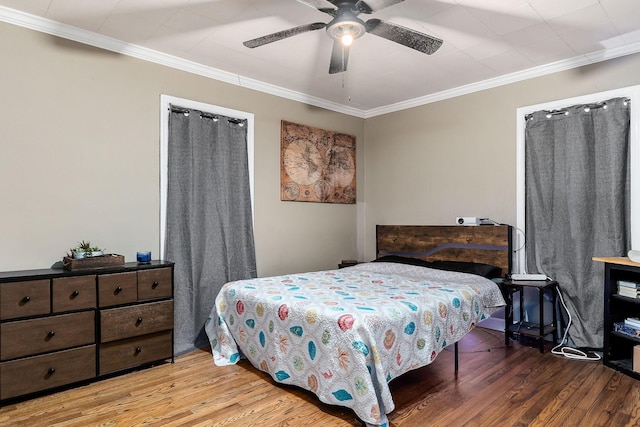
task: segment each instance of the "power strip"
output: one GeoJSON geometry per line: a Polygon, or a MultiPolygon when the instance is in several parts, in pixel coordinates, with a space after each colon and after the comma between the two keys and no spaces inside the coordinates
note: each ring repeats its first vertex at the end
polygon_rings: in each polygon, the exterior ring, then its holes
{"type": "Polygon", "coordinates": [[[544,274],[512,274],[511,276],[511,280],[516,280],[535,281],[540,281],[547,280],[547,276],[544,274]]]}

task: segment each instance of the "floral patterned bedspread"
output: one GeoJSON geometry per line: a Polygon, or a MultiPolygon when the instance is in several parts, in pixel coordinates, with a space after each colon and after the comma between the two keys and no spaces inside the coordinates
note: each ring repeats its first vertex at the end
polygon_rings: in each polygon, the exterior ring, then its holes
{"type": "Polygon", "coordinates": [[[335,270],[245,280],[227,283],[218,295],[205,328],[210,341],[215,365],[233,364],[245,356],[255,367],[270,374],[276,382],[295,385],[311,391],[323,402],[352,408],[359,418],[369,425],[387,425],[387,414],[395,409],[388,383],[405,372],[430,364],[444,348],[460,339],[504,302],[498,286],[492,281],[479,276],[400,264],[376,262],[335,270]]]}

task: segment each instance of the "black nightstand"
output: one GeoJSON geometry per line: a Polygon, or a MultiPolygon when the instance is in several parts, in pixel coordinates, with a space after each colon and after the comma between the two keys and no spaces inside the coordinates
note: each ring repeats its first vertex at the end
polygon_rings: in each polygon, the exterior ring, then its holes
{"type": "Polygon", "coordinates": [[[552,333],[554,347],[557,343],[557,316],[556,312],[557,292],[557,282],[552,280],[542,281],[517,281],[505,280],[502,284],[503,294],[506,300],[505,315],[505,345],[509,345],[510,338],[515,338],[519,336],[534,338],[539,344],[540,353],[544,353],[544,337],[552,333]],[[524,288],[533,288],[538,290],[539,302],[539,323],[524,322],[524,288]],[[544,313],[544,295],[546,292],[551,298],[553,310],[552,323],[548,324],[544,324],[545,320],[544,313]],[[519,307],[520,315],[519,322],[513,323],[513,298],[515,293],[519,293],[520,302],[519,307]]]}
{"type": "Polygon", "coordinates": [[[343,268],[353,266],[358,264],[359,262],[356,260],[342,260],[340,264],[338,266],[339,268],[343,268]]]}

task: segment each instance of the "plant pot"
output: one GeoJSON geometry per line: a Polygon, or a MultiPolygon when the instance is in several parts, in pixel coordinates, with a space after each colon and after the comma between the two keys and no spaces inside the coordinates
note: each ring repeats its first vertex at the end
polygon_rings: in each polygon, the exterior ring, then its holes
{"type": "Polygon", "coordinates": [[[83,252],[73,252],[73,258],[76,259],[81,259],[85,258],[85,253],[83,252]]]}

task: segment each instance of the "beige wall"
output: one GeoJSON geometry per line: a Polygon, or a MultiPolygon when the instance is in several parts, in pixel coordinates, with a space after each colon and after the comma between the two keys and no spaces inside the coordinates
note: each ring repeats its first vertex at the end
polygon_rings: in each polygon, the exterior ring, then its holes
{"type": "Polygon", "coordinates": [[[366,177],[364,228],[365,232],[364,251],[366,260],[375,256],[375,224],[419,224],[452,225],[457,216],[487,217],[503,223],[516,224],[516,108],[640,84],[640,54],[622,58],[529,80],[369,119],[366,123],[365,137],[367,146],[365,163],[366,177]]]}
{"type": "MultiPolygon", "coordinates": [[[[252,113],[255,117],[255,232],[258,272],[262,275],[335,268],[341,259],[357,256],[356,206],[281,202],[279,192],[279,151],[280,123],[282,119],[356,135],[358,143],[358,164],[363,164],[364,120],[249,90],[115,53],[93,48],[8,24],[0,23],[0,246],[0,271],[50,267],[79,241],[85,238],[134,262],[136,250],[150,250],[159,255],[159,163],[160,95],[165,94],[252,113]]],[[[358,170],[359,201],[364,191],[364,171],[358,170]]]]}
{"type": "Polygon", "coordinates": [[[159,251],[159,107],[161,93],[255,114],[255,235],[259,275],[267,275],[332,268],[343,258],[372,259],[375,251],[375,224],[452,224],[455,216],[482,216],[514,225],[516,213],[515,127],[517,107],[640,84],[640,55],[635,55],[364,120],[245,89],[121,55],[89,47],[0,22],[0,148],[0,271],[47,267],[60,259],[69,247],[86,238],[134,261],[136,250],[159,251]],[[279,132],[282,119],[356,135],[358,143],[358,206],[280,202],[279,197],[279,132]]]}

